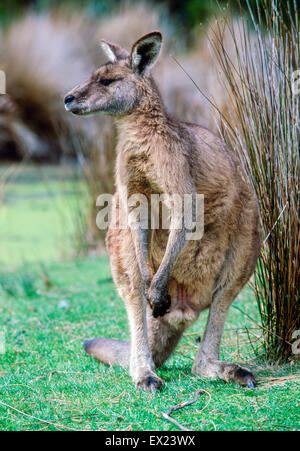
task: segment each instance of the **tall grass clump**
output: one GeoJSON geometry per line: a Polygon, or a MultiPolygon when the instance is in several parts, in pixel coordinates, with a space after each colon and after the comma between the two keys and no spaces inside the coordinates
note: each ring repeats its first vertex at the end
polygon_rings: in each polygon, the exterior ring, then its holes
{"type": "Polygon", "coordinates": [[[244,20],[236,30],[231,19],[226,19],[225,24],[220,22],[211,40],[212,48],[221,70],[221,80],[226,90],[230,114],[227,118],[221,117],[221,132],[231,149],[237,153],[244,169],[251,182],[256,193],[260,208],[261,222],[264,239],[254,281],[256,298],[259,306],[264,334],[266,357],[273,361],[285,361],[292,355],[292,335],[295,330],[300,329],[300,306],[299,293],[300,271],[300,193],[299,189],[300,169],[299,155],[300,147],[300,94],[296,82],[296,70],[300,70],[299,39],[299,27],[297,5],[293,0],[285,2],[261,0],[257,2],[256,8],[251,9],[248,3],[250,19],[244,20]],[[231,30],[232,48],[230,54],[224,47],[222,37],[225,25],[231,30]]]}

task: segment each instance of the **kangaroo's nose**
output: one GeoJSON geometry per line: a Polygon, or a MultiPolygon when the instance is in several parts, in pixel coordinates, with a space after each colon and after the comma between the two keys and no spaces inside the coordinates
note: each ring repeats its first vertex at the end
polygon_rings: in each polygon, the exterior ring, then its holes
{"type": "Polygon", "coordinates": [[[73,95],[70,95],[66,96],[64,100],[66,106],[67,105],[71,103],[75,100],[75,97],[73,95]]]}

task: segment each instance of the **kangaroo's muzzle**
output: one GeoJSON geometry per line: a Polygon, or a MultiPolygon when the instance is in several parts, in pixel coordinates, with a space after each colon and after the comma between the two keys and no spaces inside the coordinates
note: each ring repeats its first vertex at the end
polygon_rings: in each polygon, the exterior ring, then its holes
{"type": "Polygon", "coordinates": [[[67,95],[64,100],[65,106],[65,108],[67,111],[71,111],[72,110],[72,106],[74,106],[75,98],[73,95],[67,95]]]}

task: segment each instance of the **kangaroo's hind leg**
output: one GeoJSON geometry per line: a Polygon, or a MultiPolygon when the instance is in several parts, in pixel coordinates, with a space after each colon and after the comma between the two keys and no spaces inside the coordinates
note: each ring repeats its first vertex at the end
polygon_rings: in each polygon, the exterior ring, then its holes
{"type": "Polygon", "coordinates": [[[138,289],[136,290],[131,290],[124,298],[129,320],[131,343],[124,343],[104,338],[86,341],[84,345],[86,351],[93,356],[104,363],[121,365],[129,368],[131,377],[138,388],[143,388],[148,391],[152,391],[161,388],[163,382],[154,372],[154,364],[149,345],[148,339],[146,319],[146,300],[138,289]]]}
{"type": "Polygon", "coordinates": [[[228,310],[232,302],[240,290],[236,291],[231,289],[226,289],[217,294],[212,302],[204,336],[199,348],[192,370],[193,374],[214,378],[218,377],[228,382],[232,380],[242,385],[254,388],[255,379],[253,374],[246,368],[234,363],[226,362],[219,360],[219,350],[225,322],[228,310]]]}
{"type": "Polygon", "coordinates": [[[152,310],[148,305],[147,311],[147,315],[148,335],[150,348],[155,367],[161,367],[164,363],[171,355],[175,349],[180,339],[185,328],[183,327],[174,327],[167,322],[163,317],[155,318],[154,319],[152,310]]]}
{"type": "Polygon", "coordinates": [[[154,318],[145,296],[145,286],[137,260],[129,229],[125,230],[110,228],[107,234],[107,247],[109,252],[112,274],[119,293],[125,303],[129,321],[131,342],[125,343],[105,338],[86,341],[84,345],[87,352],[104,363],[120,365],[124,367],[129,367],[131,376],[138,387],[151,390],[161,387],[163,381],[154,373],[154,367],[162,364],[173,350],[182,334],[181,330],[171,328],[162,318],[154,318]]]}

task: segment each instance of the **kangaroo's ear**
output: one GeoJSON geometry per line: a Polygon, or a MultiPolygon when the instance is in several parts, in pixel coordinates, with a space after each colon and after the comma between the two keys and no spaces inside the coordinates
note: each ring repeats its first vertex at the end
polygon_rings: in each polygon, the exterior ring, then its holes
{"type": "Polygon", "coordinates": [[[109,61],[114,62],[121,59],[125,59],[129,57],[129,54],[125,49],[118,45],[110,42],[103,39],[101,39],[100,43],[102,48],[109,60],[109,61]]]}
{"type": "Polygon", "coordinates": [[[162,34],[158,31],[154,31],[142,37],[133,45],[131,53],[131,66],[133,71],[137,72],[141,75],[149,73],[151,68],[155,63],[159,55],[162,43],[162,34]]]}

